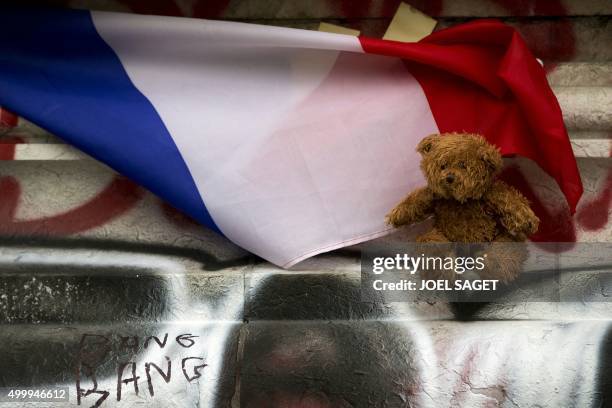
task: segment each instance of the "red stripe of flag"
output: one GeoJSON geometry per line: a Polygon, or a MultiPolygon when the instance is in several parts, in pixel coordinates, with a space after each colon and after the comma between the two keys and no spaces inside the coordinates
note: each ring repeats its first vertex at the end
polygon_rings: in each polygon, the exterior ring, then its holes
{"type": "Polygon", "coordinates": [[[417,43],[405,43],[360,37],[361,44],[365,52],[399,57],[404,59],[408,68],[422,86],[437,124],[441,132],[463,131],[482,134],[491,142],[499,147],[503,155],[520,155],[531,159],[555,179],[566,198],[573,214],[583,191],[583,186],[559,105],[547,81],[545,72],[514,28],[497,21],[481,20],[435,32],[417,43]]]}

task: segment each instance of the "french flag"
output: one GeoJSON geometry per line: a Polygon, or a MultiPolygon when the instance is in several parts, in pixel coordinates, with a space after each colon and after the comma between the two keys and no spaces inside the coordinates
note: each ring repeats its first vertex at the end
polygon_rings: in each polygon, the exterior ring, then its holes
{"type": "Polygon", "coordinates": [[[506,155],[518,154],[533,159],[557,181],[573,212],[581,195],[582,185],[558,103],[547,82],[545,73],[515,29],[496,21],[478,21],[439,31],[414,44],[312,31],[228,22],[71,10],[9,9],[0,10],[0,104],[50,131],[143,186],[242,247],[281,267],[289,267],[310,256],[384,235],[391,229],[385,223],[385,214],[411,190],[424,184],[415,145],[428,134],[461,131],[483,134],[506,155]]]}

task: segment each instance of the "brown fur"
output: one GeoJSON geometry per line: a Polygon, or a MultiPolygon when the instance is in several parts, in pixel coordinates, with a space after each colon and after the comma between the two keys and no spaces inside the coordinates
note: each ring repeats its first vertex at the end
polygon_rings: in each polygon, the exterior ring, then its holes
{"type": "MultiPolygon", "coordinates": [[[[539,220],[531,209],[527,200],[520,192],[496,178],[503,165],[502,158],[497,148],[487,142],[481,135],[451,133],[442,135],[431,135],[423,139],[417,146],[417,151],[422,154],[421,168],[428,182],[427,186],[413,191],[387,215],[387,222],[395,227],[422,221],[433,214],[435,229],[417,238],[417,242],[450,242],[473,243],[502,242],[521,242],[537,231],[539,220]]],[[[525,255],[511,250],[498,254],[508,262],[499,262],[496,267],[507,268],[498,272],[489,271],[489,275],[496,275],[504,281],[512,280],[520,268],[512,269],[516,263],[525,259],[525,255]]]]}

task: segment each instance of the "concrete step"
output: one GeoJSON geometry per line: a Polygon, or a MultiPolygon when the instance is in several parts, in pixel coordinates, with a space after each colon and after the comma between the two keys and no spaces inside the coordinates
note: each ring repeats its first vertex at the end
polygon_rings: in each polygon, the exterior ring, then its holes
{"type": "Polygon", "coordinates": [[[574,86],[570,87],[552,87],[561,107],[566,127],[571,130],[580,129],[585,130],[612,131],[612,87],[574,86]]]}
{"type": "Polygon", "coordinates": [[[68,400],[21,404],[17,401],[0,400],[0,407],[33,406],[44,408],[64,408],[77,406],[122,407],[134,407],[138,406],[178,408],[227,406],[235,392],[237,369],[238,340],[241,322],[199,321],[186,321],[161,324],[143,320],[139,322],[111,324],[102,323],[66,325],[62,324],[31,325],[17,324],[0,324],[1,359],[0,382],[1,387],[20,389],[28,388],[64,390],[68,400]],[[131,363],[121,369],[128,362],[133,362],[137,380],[136,386],[125,384],[118,393],[118,377],[125,379],[131,376],[131,363]],[[147,370],[149,364],[158,366],[162,372],[171,371],[168,380],[164,381],[155,368],[147,370]],[[77,387],[82,391],[81,400],[77,400],[77,387]]]}
{"type": "MultiPolygon", "coordinates": [[[[536,400],[542,408],[562,407],[570,399],[578,406],[603,405],[609,380],[610,323],[604,320],[566,320],[556,321],[498,321],[470,323],[436,320],[419,322],[396,320],[366,321],[256,321],[244,323],[193,321],[166,325],[142,323],[129,325],[19,326],[0,325],[1,357],[3,362],[0,383],[7,387],[66,388],[69,396],[69,402],[36,404],[44,408],[62,408],[77,406],[76,389],[96,391],[82,395],[81,406],[93,406],[102,395],[106,396],[99,407],[153,407],[157,408],[236,407],[293,406],[318,406],[367,408],[375,405],[395,407],[412,406],[452,406],[460,397],[463,406],[498,405],[511,399],[513,406],[529,406],[536,400]],[[164,381],[151,364],[157,365],[163,373],[172,372],[168,379],[164,381]],[[166,342],[161,347],[154,339],[145,344],[150,335],[166,342]],[[203,363],[200,379],[195,378],[196,366],[203,363]],[[459,376],[464,367],[471,367],[467,378],[459,376]],[[580,383],[580,394],[571,386],[580,383]],[[475,392],[464,390],[469,385],[475,392]]],[[[0,402],[1,408],[12,408],[16,403],[0,402]]],[[[516,308],[515,315],[523,313],[516,308]]]]}
{"type": "MultiPolygon", "coordinates": [[[[0,249],[0,324],[79,324],[94,325],[167,324],[179,322],[298,320],[435,320],[456,318],[456,313],[449,301],[439,298],[421,302],[407,301],[414,298],[406,297],[403,302],[389,293],[382,292],[372,299],[362,299],[361,264],[357,254],[349,251],[326,254],[306,261],[289,271],[283,271],[264,262],[238,262],[225,265],[215,271],[215,266],[187,253],[153,248],[149,251],[126,247],[101,246],[91,242],[76,248],[40,242],[29,246],[6,246],[0,249]],[[319,269],[324,262],[325,270],[319,269]]],[[[538,315],[547,319],[559,318],[572,319],[588,318],[577,313],[589,308],[588,319],[602,318],[609,309],[609,305],[587,307],[578,303],[607,302],[606,298],[612,291],[612,283],[603,272],[608,271],[612,262],[611,243],[580,243],[563,252],[554,252],[560,244],[540,244],[530,243],[527,248],[529,255],[518,280],[501,291],[497,302],[509,305],[523,304],[531,311],[526,319],[538,315]],[[543,305],[528,305],[532,301],[540,301],[543,305]],[[566,304],[554,304],[560,300],[566,304]]],[[[508,319],[505,308],[493,305],[484,314],[474,313],[472,319],[508,319]]],[[[388,241],[386,248],[405,249],[406,243],[388,241]]],[[[363,244],[361,249],[374,250],[375,245],[363,244]]]]}
{"type": "MultiPolygon", "coordinates": [[[[256,19],[279,19],[378,18],[392,18],[401,0],[382,1],[378,2],[361,0],[345,1],[312,0],[290,2],[279,0],[232,0],[207,4],[199,2],[180,2],[177,7],[161,7],[155,4],[145,5],[137,1],[109,2],[73,2],[73,7],[88,7],[101,10],[116,11],[133,11],[145,14],[180,15],[210,18],[241,19],[251,20],[256,19]]],[[[438,18],[449,17],[497,17],[520,16],[545,16],[554,17],[608,15],[612,14],[612,5],[607,0],[551,0],[544,2],[523,2],[480,0],[439,1],[421,0],[406,0],[405,2],[428,14],[438,18]]]]}
{"type": "Polygon", "coordinates": [[[604,62],[566,62],[557,64],[547,75],[549,83],[553,88],[574,87],[612,87],[612,61],[604,62]]]}

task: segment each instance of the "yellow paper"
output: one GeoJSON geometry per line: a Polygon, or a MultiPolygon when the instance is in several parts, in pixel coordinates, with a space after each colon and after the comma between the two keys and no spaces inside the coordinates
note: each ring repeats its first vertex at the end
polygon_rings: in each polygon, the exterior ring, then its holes
{"type": "Polygon", "coordinates": [[[321,22],[318,31],[333,33],[339,34],[343,34],[357,36],[361,33],[357,30],[351,29],[344,27],[336,25],[323,22],[321,22]]]}
{"type": "Polygon", "coordinates": [[[384,39],[405,42],[416,42],[430,34],[437,23],[437,21],[409,5],[401,3],[393,18],[383,38],[384,39]]]}

